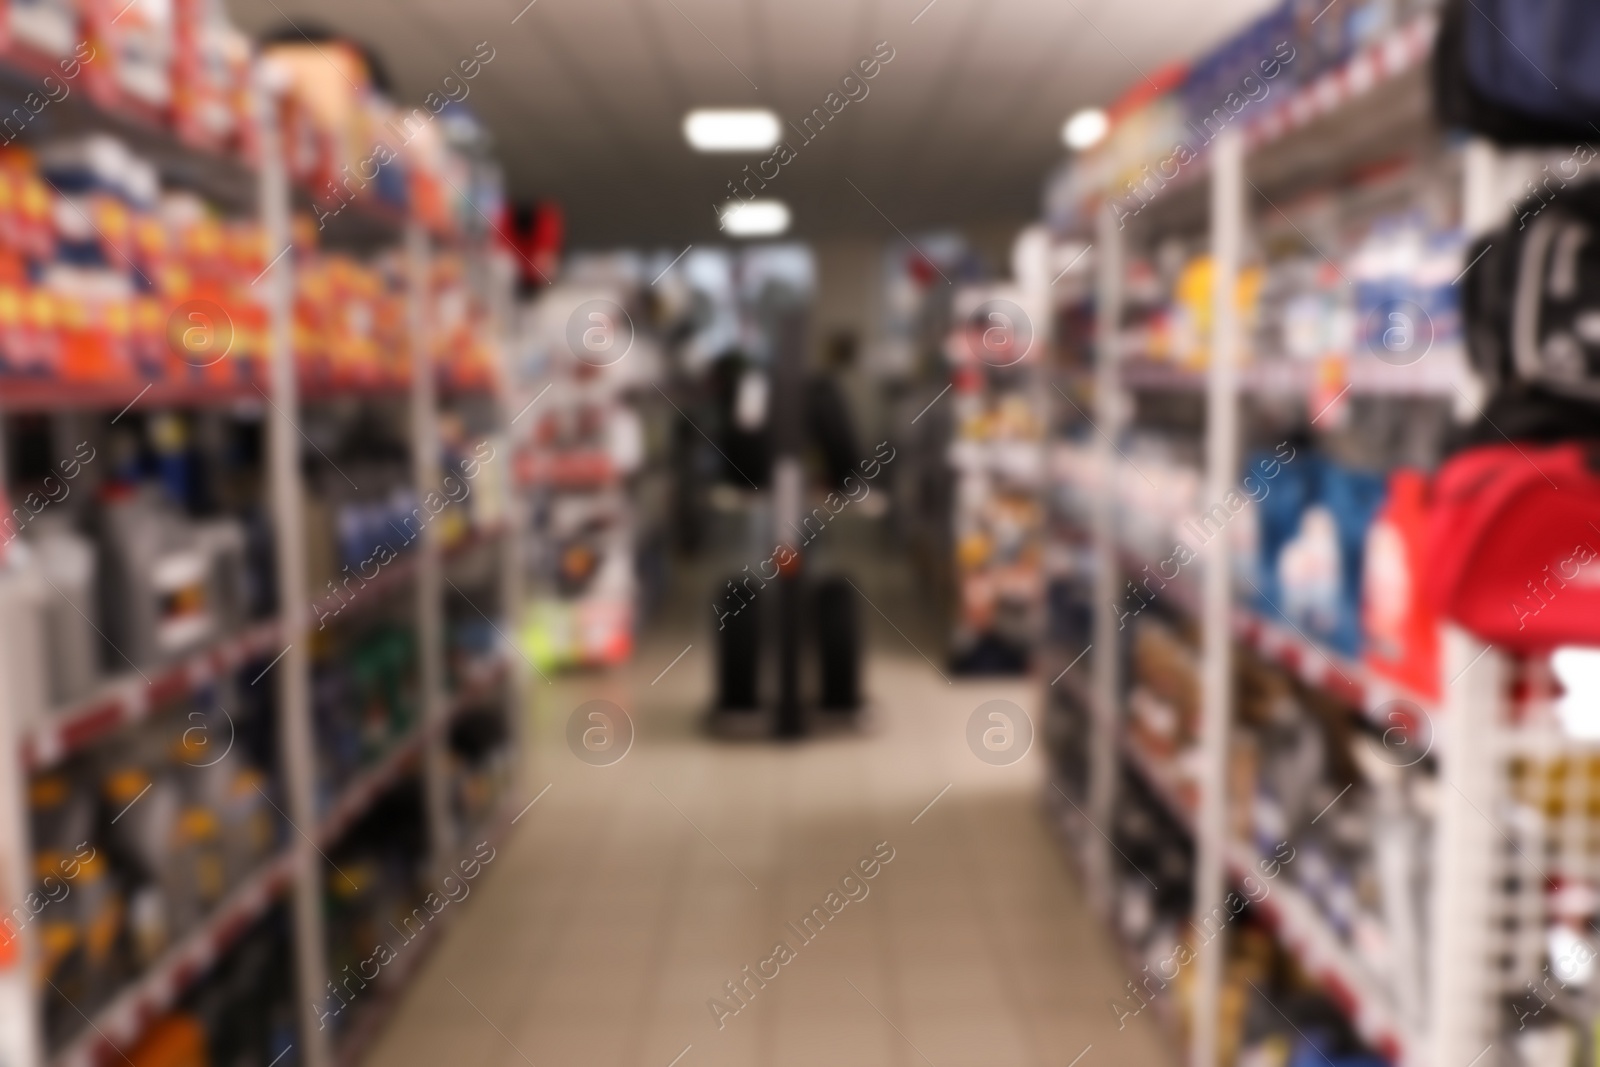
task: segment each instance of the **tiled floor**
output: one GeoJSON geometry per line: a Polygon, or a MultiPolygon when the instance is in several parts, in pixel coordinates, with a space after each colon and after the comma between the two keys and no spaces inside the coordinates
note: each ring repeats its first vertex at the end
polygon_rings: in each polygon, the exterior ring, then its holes
{"type": "MultiPolygon", "coordinates": [[[[366,1062],[383,1067],[438,1067],[443,1064],[615,1067],[915,1067],[1057,1067],[1176,1062],[1149,1014],[1119,1032],[1110,1005],[1126,978],[1105,934],[1086,907],[1041,811],[1043,757],[1036,751],[1010,768],[989,766],[966,749],[966,718],[983,701],[1001,697],[1034,709],[1037,682],[948,682],[897,633],[868,611],[874,624],[868,670],[872,710],[863,732],[791,744],[714,742],[699,729],[711,678],[710,636],[692,629],[657,629],[625,672],[538,684],[525,795],[551,788],[518,822],[366,1062]],[[566,719],[577,705],[599,695],[628,709],[638,736],[627,756],[609,768],[584,765],[565,746],[566,719]],[[810,944],[790,930],[874,846],[894,856],[810,944]],[[724,985],[769,958],[781,938],[795,956],[719,1028],[707,1001],[735,1006],[724,985]],[[693,639],[694,647],[653,686],[652,679],[693,639]]],[[[908,601],[886,599],[892,617],[913,611],[908,601]]]]}

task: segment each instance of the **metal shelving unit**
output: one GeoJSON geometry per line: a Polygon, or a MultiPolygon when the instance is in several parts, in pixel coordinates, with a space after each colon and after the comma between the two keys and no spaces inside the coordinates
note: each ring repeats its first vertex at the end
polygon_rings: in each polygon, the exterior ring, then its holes
{"type": "MultiPolygon", "coordinates": [[[[1399,698],[1419,708],[1433,728],[1439,804],[1428,862],[1431,887],[1424,905],[1425,955],[1417,946],[1420,988],[1397,991],[1375,978],[1304,892],[1281,879],[1259,909],[1279,943],[1345,1012],[1354,1030],[1388,1058],[1407,1067],[1458,1067],[1478,1059],[1496,1038],[1496,997],[1513,991],[1497,968],[1504,905],[1496,901],[1513,863],[1488,815],[1506,801],[1509,761],[1531,743],[1509,720],[1514,665],[1510,659],[1450,625],[1443,626],[1440,701],[1429,701],[1369,672],[1364,666],[1235,602],[1227,537],[1217,537],[1200,553],[1201,583],[1184,578],[1165,583],[1163,596],[1200,626],[1200,743],[1192,782],[1127,736],[1116,609],[1124,579],[1149,563],[1118,534],[1114,485],[1124,471],[1116,442],[1128,423],[1128,390],[1204,393],[1204,500],[1222,500],[1239,478],[1240,395],[1310,393],[1317,368],[1280,361],[1240,366],[1241,333],[1233,298],[1249,221],[1247,194],[1280,184],[1303,191],[1332,163],[1369,159],[1408,142],[1429,143],[1461,166],[1465,230],[1477,234],[1503,222],[1506,204],[1536,165],[1478,142],[1448,147],[1430,127],[1424,74],[1435,25],[1425,16],[1274,106],[1268,113],[1223,133],[1190,172],[1149,203],[1141,227],[1207,224],[1214,267],[1212,359],[1203,372],[1140,360],[1122,333],[1127,239],[1109,202],[1095,214],[1094,457],[1098,490],[1078,529],[1094,558],[1092,675],[1086,688],[1060,679],[1089,709],[1087,810],[1056,804],[1069,844],[1079,856],[1089,897],[1105,916],[1112,915],[1114,844],[1081,824],[1112,830],[1121,768],[1129,768],[1191,837],[1196,850],[1195,915],[1210,915],[1232,883],[1255,871],[1260,855],[1231,837],[1226,782],[1235,649],[1240,644],[1389,729],[1381,708],[1399,698]]],[[[1445,397],[1474,386],[1462,352],[1443,352],[1428,366],[1394,367],[1375,360],[1346,368],[1352,393],[1445,397]]],[[[1193,1067],[1216,1067],[1223,953],[1197,952],[1186,1060],[1193,1067]]]]}
{"type": "MultiPolygon", "coordinates": [[[[518,614],[520,533],[516,523],[501,523],[446,551],[433,524],[425,526],[418,551],[386,568],[374,585],[391,590],[412,584],[423,693],[422,720],[375,764],[347,782],[326,812],[317,808],[309,633],[334,606],[309,595],[300,414],[302,399],[329,395],[297,379],[294,339],[294,255],[284,255],[258,280],[269,315],[266,378],[258,384],[233,385],[23,382],[0,380],[0,412],[115,410],[138,401],[142,407],[214,407],[264,398],[266,492],[273,520],[277,613],[149,675],[112,678],[86,698],[21,731],[10,686],[0,685],[0,866],[5,897],[21,901],[33,887],[26,800],[29,776],[158,713],[164,703],[193,693],[249,660],[284,651],[271,667],[277,688],[276,727],[289,829],[283,846],[246,877],[198,923],[89,1018],[82,1032],[48,1061],[34,979],[39,949],[31,926],[17,938],[17,959],[0,974],[0,1015],[22,1022],[0,1036],[0,1059],[24,1067],[85,1067],[119,1061],[152,1020],[173,1007],[252,925],[287,895],[291,908],[298,1028],[294,1049],[303,1067],[327,1067],[348,1057],[332,1046],[314,1005],[328,988],[324,890],[327,850],[399,779],[420,769],[427,799],[427,831],[431,861],[444,864],[453,835],[447,744],[450,724],[461,711],[495,691],[505,694],[514,744],[526,685],[507,655],[454,695],[445,690],[444,564],[457,553],[496,542],[501,633],[518,614]]],[[[255,205],[269,248],[290,248],[292,214],[307,198],[289,179],[278,119],[286,89],[258,62],[256,98],[262,162],[258,169],[213,152],[190,148],[158,125],[72,98],[71,130],[107,130],[129,141],[157,163],[162,173],[236,211],[255,205]]],[[[421,224],[351,207],[327,241],[364,249],[405,242],[412,362],[409,385],[343,390],[337,395],[393,401],[409,395],[414,486],[420,496],[438,488],[442,476],[437,416],[440,394],[429,342],[432,237],[421,224]]],[[[482,475],[500,479],[506,500],[513,489],[510,455],[482,475]]],[[[508,426],[504,398],[495,396],[493,432],[503,438],[508,426]]],[[[484,269],[477,280],[510,288],[507,272],[484,269]]],[[[0,619],[0,643],[20,621],[0,619]]],[[[21,76],[0,63],[0,83],[21,76]]]]}

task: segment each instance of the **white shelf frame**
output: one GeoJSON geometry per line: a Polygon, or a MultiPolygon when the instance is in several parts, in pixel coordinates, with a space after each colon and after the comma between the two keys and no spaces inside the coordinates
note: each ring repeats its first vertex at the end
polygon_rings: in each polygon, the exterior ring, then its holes
{"type": "MultiPolygon", "coordinates": [[[[432,363],[432,250],[428,233],[415,220],[406,226],[405,252],[408,287],[407,298],[412,367],[411,394],[411,441],[414,488],[419,501],[443,491],[435,375],[432,363]]],[[[430,522],[421,528],[415,589],[415,619],[418,636],[420,697],[424,727],[431,732],[439,727],[446,713],[444,662],[443,578],[438,525],[430,522]]],[[[425,810],[434,864],[440,863],[455,837],[449,810],[448,757],[443,737],[427,745],[423,757],[425,810]]]]}
{"type": "MultiPolygon", "coordinates": [[[[1093,553],[1097,566],[1093,582],[1095,609],[1092,630],[1096,651],[1092,659],[1088,816],[1094,828],[1113,826],[1119,775],[1094,772],[1096,768],[1115,768],[1119,762],[1121,669],[1119,620],[1102,606],[1117,603],[1120,596],[1115,497],[1110,488],[1118,460],[1114,439],[1121,431],[1125,413],[1120,387],[1119,369],[1124,292],[1124,242],[1114,212],[1108,203],[1097,215],[1096,296],[1098,314],[1096,329],[1095,407],[1102,431],[1095,440],[1096,456],[1105,490],[1095,502],[1092,530],[1093,553]]],[[[1106,830],[1087,836],[1086,873],[1092,903],[1102,916],[1110,917],[1113,908],[1111,843],[1106,830]]]]}
{"type": "MultiPolygon", "coordinates": [[[[287,814],[295,830],[290,842],[292,873],[291,902],[301,1061],[306,1067],[331,1067],[331,1049],[316,1008],[328,986],[320,852],[305,828],[316,826],[314,729],[311,710],[308,573],[293,336],[293,255],[282,258],[265,278],[269,321],[269,350],[272,403],[267,414],[268,472],[273,520],[278,604],[287,648],[278,668],[278,738],[284,766],[287,814]]],[[[284,98],[281,86],[268,82],[259,96],[262,161],[260,173],[260,213],[268,248],[290,247],[292,240],[289,181],[278,116],[284,98]]]]}
{"type": "MultiPolygon", "coordinates": [[[[1217,536],[1203,551],[1200,770],[1198,777],[1200,804],[1196,827],[1195,920],[1220,912],[1226,915],[1228,820],[1226,788],[1229,732],[1233,714],[1233,582],[1230,538],[1217,536]]],[[[1245,225],[1244,185],[1245,144],[1240,130],[1233,128],[1223,132],[1214,144],[1211,174],[1211,240],[1214,265],[1213,320],[1206,414],[1206,500],[1223,500],[1237,477],[1239,450],[1239,390],[1238,369],[1241,341],[1235,290],[1243,253],[1245,225]]],[[[1224,949],[1199,953],[1189,1058],[1194,1067],[1217,1067],[1220,991],[1224,949]]]]}

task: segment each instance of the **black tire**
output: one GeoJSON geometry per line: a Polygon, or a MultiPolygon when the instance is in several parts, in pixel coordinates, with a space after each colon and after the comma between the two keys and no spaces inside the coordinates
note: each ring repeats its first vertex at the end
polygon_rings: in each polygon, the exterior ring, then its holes
{"type": "Polygon", "coordinates": [[[828,578],[819,583],[817,593],[817,610],[818,642],[821,676],[821,706],[826,709],[855,711],[860,707],[861,635],[859,626],[855,591],[844,578],[828,578]]]}
{"type": "MultiPolygon", "coordinates": [[[[723,615],[718,633],[718,685],[717,708],[723,711],[753,711],[759,706],[759,667],[761,644],[760,612],[758,603],[752,603],[737,612],[723,615]]],[[[733,596],[725,584],[713,593],[718,598],[726,597],[731,605],[733,596]]]]}

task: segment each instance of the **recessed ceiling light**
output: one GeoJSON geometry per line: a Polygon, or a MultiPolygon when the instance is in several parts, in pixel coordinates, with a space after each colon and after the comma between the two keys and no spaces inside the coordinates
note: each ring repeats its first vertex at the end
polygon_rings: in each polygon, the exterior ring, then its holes
{"type": "Polygon", "coordinates": [[[776,115],[768,109],[694,109],[685,116],[683,124],[684,135],[691,146],[700,152],[755,152],[770,149],[779,142],[780,124],[776,115]]]}
{"type": "Polygon", "coordinates": [[[723,230],[731,236],[744,237],[775,236],[784,233],[789,227],[791,216],[787,204],[777,200],[752,200],[748,201],[733,201],[724,206],[720,214],[723,230]]]}
{"type": "Polygon", "coordinates": [[[1085,150],[1099,143],[1109,131],[1109,119],[1106,113],[1098,108],[1086,108],[1078,111],[1069,118],[1062,128],[1062,138],[1067,147],[1077,151],[1085,150]]]}

